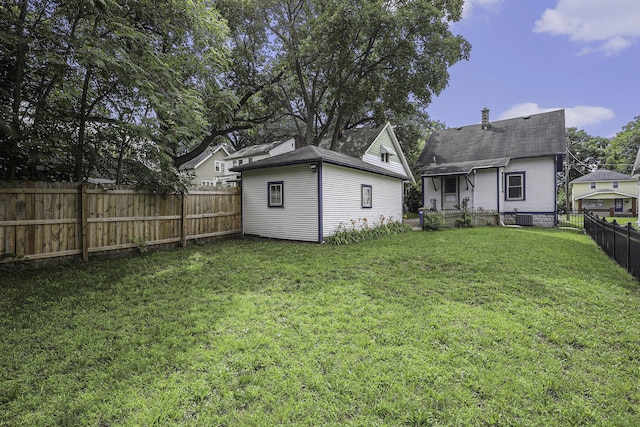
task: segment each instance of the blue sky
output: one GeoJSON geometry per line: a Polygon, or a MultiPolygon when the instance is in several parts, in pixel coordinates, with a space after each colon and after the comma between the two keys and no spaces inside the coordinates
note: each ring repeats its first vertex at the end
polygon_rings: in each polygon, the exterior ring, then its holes
{"type": "Polygon", "coordinates": [[[470,59],[454,65],[450,70],[449,86],[429,105],[428,112],[431,118],[445,122],[448,128],[480,123],[482,107],[490,108],[490,120],[522,116],[560,108],[566,109],[566,127],[577,127],[594,136],[612,137],[640,113],[640,0],[466,0],[463,19],[452,26],[452,31],[465,37],[472,45],[470,59]]]}

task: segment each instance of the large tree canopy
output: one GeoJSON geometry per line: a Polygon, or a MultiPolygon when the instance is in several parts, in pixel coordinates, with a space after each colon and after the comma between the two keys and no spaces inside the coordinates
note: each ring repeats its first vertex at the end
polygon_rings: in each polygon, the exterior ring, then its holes
{"type": "MultiPolygon", "coordinates": [[[[365,121],[383,122],[392,114],[409,114],[429,104],[433,95],[438,94],[446,87],[448,80],[448,67],[469,56],[470,46],[463,38],[450,33],[449,24],[460,19],[462,0],[439,1],[421,0],[392,1],[388,0],[268,0],[248,6],[249,2],[228,0],[226,9],[238,19],[240,10],[244,14],[234,25],[257,36],[253,41],[263,43],[258,50],[262,53],[260,70],[283,73],[271,95],[275,97],[287,120],[307,144],[315,144],[332,130],[336,136],[338,131],[365,121]],[[228,7],[232,4],[243,7],[228,7]]],[[[222,12],[231,22],[232,17],[222,12]]]]}
{"type": "Polygon", "coordinates": [[[130,2],[125,0],[67,1],[22,0],[5,2],[0,9],[0,66],[2,82],[0,97],[1,178],[83,180],[95,171],[120,175],[123,167],[140,182],[157,173],[157,179],[172,172],[172,153],[203,138],[214,118],[208,113],[207,99],[218,99],[216,110],[222,115],[227,115],[235,101],[214,79],[225,69],[226,61],[223,46],[226,27],[217,13],[202,2],[179,2],[168,0],[145,0],[130,2]]]}
{"type": "Polygon", "coordinates": [[[392,117],[408,117],[425,106],[447,86],[449,66],[469,56],[470,44],[450,32],[449,23],[459,20],[463,0],[218,0],[204,1],[142,0],[134,2],[123,0],[4,0],[0,12],[0,179],[38,179],[83,180],[97,172],[124,181],[176,181],[176,168],[199,154],[219,138],[230,138],[238,147],[256,140],[257,132],[270,137],[301,135],[307,144],[314,144],[331,132],[366,122],[382,122],[392,117]]]}
{"type": "Polygon", "coordinates": [[[610,165],[620,172],[628,174],[631,173],[634,162],[640,148],[640,116],[636,116],[633,120],[623,127],[622,131],[618,132],[607,147],[606,152],[606,163],[610,165]]]}

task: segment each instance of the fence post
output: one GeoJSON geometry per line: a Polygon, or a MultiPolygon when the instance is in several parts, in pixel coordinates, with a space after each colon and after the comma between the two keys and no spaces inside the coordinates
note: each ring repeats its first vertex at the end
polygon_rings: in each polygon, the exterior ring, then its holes
{"type": "Polygon", "coordinates": [[[630,240],[632,225],[631,223],[627,223],[626,230],[627,234],[626,235],[627,240],[626,243],[626,253],[627,271],[631,273],[631,244],[630,240]]]}
{"type": "Polygon", "coordinates": [[[88,261],[89,257],[89,245],[90,239],[89,240],[88,218],[88,183],[84,182],[81,185],[81,219],[82,241],[82,257],[84,261],[88,261]]]}
{"type": "Polygon", "coordinates": [[[186,206],[186,194],[184,191],[181,195],[181,246],[186,248],[187,242],[187,226],[186,219],[187,221],[186,206]]]}
{"type": "Polygon", "coordinates": [[[618,225],[616,220],[614,219],[612,222],[612,229],[613,233],[612,240],[612,257],[615,261],[616,259],[616,229],[618,225]]]}

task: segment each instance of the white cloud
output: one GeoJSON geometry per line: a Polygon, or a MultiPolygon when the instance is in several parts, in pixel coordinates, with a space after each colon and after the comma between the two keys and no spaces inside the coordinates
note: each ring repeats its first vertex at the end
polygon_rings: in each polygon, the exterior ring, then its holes
{"type": "Polygon", "coordinates": [[[553,9],[546,9],[540,19],[535,23],[534,32],[569,36],[571,40],[586,45],[580,53],[584,54],[595,52],[602,52],[608,55],[613,55],[627,48],[640,37],[640,0],[558,0],[557,6],[553,9]]]}
{"type": "MultiPolygon", "coordinates": [[[[607,120],[613,119],[615,116],[613,110],[603,107],[599,107],[578,105],[573,107],[565,108],[565,119],[567,127],[575,127],[580,129],[588,125],[594,125],[607,120]]],[[[544,108],[535,103],[523,103],[512,106],[511,108],[499,115],[498,120],[524,116],[562,109],[562,107],[554,108],[544,108]]]]}
{"type": "Polygon", "coordinates": [[[464,2],[462,14],[463,19],[468,18],[476,7],[489,8],[497,5],[501,0],[465,0],[464,2]]]}

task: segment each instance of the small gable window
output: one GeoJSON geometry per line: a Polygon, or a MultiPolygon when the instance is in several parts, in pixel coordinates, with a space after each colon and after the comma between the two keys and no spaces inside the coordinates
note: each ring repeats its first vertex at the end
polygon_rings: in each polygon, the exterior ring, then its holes
{"type": "Polygon", "coordinates": [[[506,200],[525,200],[525,172],[519,172],[517,173],[511,173],[505,174],[506,182],[506,200]]]}
{"type": "Polygon", "coordinates": [[[390,161],[390,157],[393,153],[391,150],[383,145],[380,146],[380,151],[381,161],[385,163],[389,163],[390,161]]]}
{"type": "Polygon", "coordinates": [[[223,161],[215,161],[215,171],[218,172],[224,172],[225,170],[225,165],[223,161]]]}
{"type": "Polygon", "coordinates": [[[619,182],[617,181],[613,181],[613,188],[615,189],[619,188],[619,182]]]}
{"type": "Polygon", "coordinates": [[[361,187],[361,207],[364,208],[372,208],[372,186],[363,184],[361,187]]]}
{"type": "Polygon", "coordinates": [[[590,182],[590,188],[592,189],[596,189],[596,182],[590,182]]]}
{"type": "Polygon", "coordinates": [[[277,182],[268,182],[268,207],[284,207],[283,200],[283,181],[277,182]]]}

